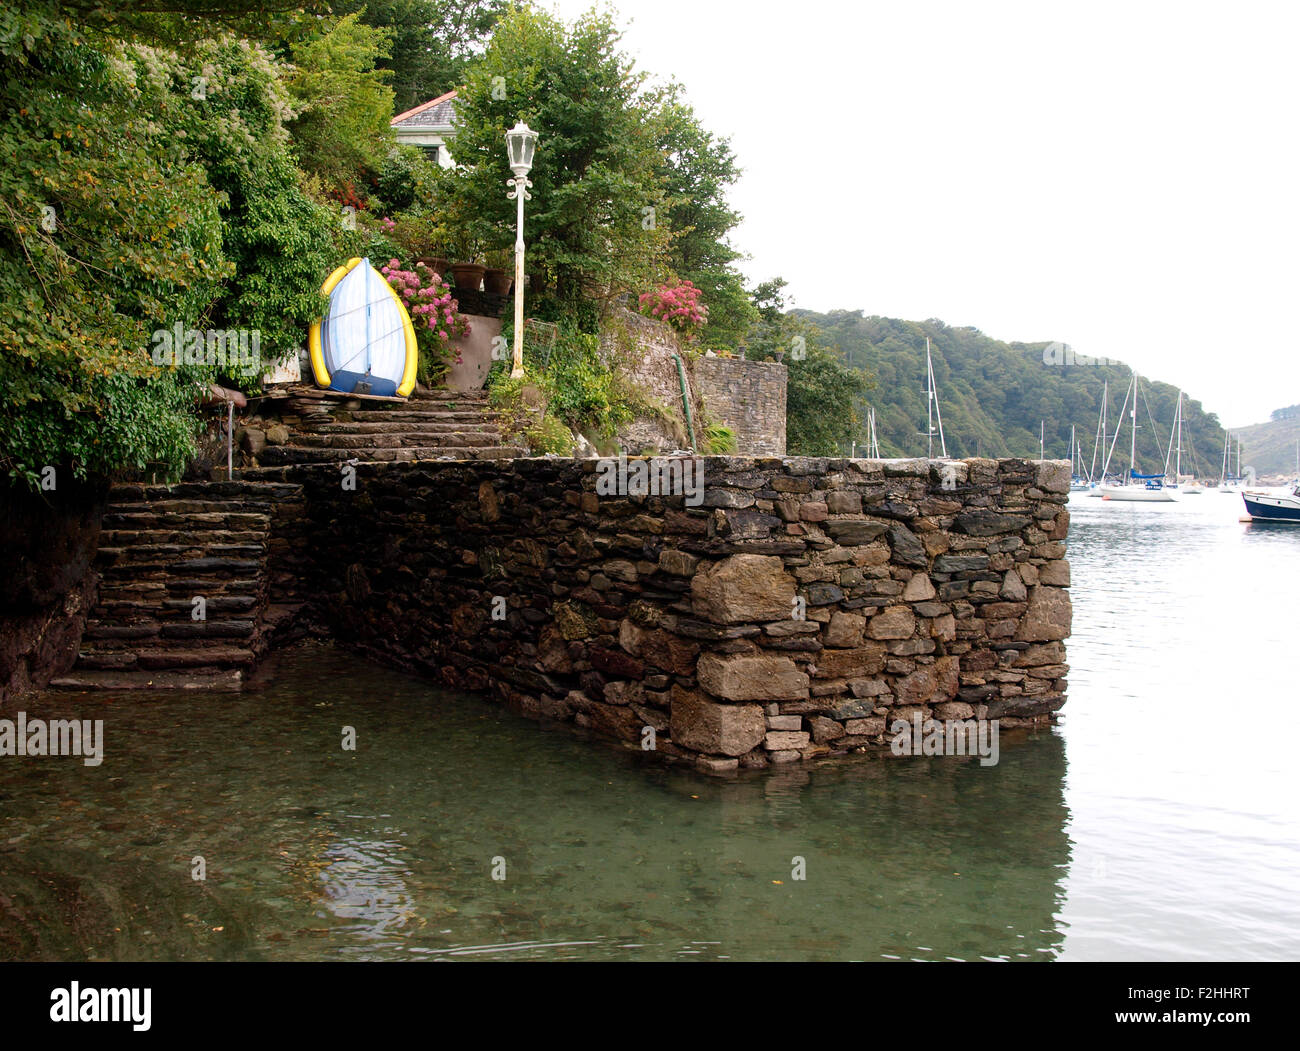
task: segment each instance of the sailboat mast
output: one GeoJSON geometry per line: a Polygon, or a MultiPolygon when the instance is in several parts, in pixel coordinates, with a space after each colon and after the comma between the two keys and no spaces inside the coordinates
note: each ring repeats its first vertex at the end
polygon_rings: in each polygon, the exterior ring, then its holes
{"type": "Polygon", "coordinates": [[[1136,406],[1138,402],[1138,376],[1134,371],[1133,389],[1134,395],[1133,406],[1130,411],[1131,423],[1131,449],[1130,482],[1136,471],[1136,406]]]}
{"type": "Polygon", "coordinates": [[[1100,446],[1100,442],[1104,440],[1105,432],[1106,405],[1108,398],[1108,380],[1104,380],[1103,395],[1097,435],[1094,442],[1094,450],[1089,472],[1090,482],[1095,471],[1098,451],[1100,446]]]}
{"type": "Polygon", "coordinates": [[[927,428],[928,444],[927,457],[932,459],[933,447],[933,377],[930,347],[930,342],[927,336],[926,342],[927,360],[927,428]]]}
{"type": "Polygon", "coordinates": [[[1181,390],[1179,390],[1177,408],[1178,423],[1177,434],[1177,445],[1175,463],[1175,481],[1178,482],[1181,475],[1181,443],[1183,422],[1183,418],[1181,406],[1181,390]]]}

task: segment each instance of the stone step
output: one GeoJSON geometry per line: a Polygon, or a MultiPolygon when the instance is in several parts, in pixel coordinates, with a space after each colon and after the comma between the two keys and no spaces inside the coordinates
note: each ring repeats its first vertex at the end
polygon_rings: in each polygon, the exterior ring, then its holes
{"type": "Polygon", "coordinates": [[[471,402],[476,401],[486,403],[489,396],[487,390],[467,391],[454,391],[441,388],[432,389],[417,387],[408,400],[412,402],[419,401],[460,401],[471,402]]]}
{"type": "Polygon", "coordinates": [[[472,433],[458,432],[438,434],[375,433],[365,434],[303,434],[295,437],[295,447],[303,448],[373,449],[396,448],[451,448],[480,447],[500,444],[502,440],[499,431],[493,430],[487,433],[472,433]]]}
{"type": "Polygon", "coordinates": [[[101,546],[97,552],[96,563],[104,565],[123,565],[141,563],[157,563],[167,566],[176,565],[202,558],[260,559],[266,552],[265,542],[250,544],[144,544],[132,546],[101,546]]]}
{"type": "Polygon", "coordinates": [[[243,674],[242,669],[234,668],[220,671],[180,673],[176,672],[93,669],[78,667],[64,676],[50,682],[51,687],[69,690],[166,690],[189,689],[222,692],[238,691],[242,686],[243,674]]]}
{"type": "MultiPolygon", "coordinates": [[[[216,519],[193,517],[203,515],[228,517],[238,514],[268,516],[275,502],[274,499],[229,501],[192,498],[164,498],[152,501],[140,501],[118,500],[115,491],[111,493],[105,514],[168,516],[181,516],[187,521],[210,523],[216,519]]],[[[252,524],[252,519],[245,519],[247,523],[252,524]]]]}
{"type": "Polygon", "coordinates": [[[425,447],[345,449],[281,446],[266,450],[274,456],[263,456],[267,466],[343,462],[354,459],[360,462],[407,462],[416,460],[457,459],[463,460],[516,458],[530,455],[526,449],[514,446],[456,447],[425,447]]]}
{"type": "Polygon", "coordinates": [[[76,669],[125,670],[129,669],[148,670],[192,668],[215,668],[248,666],[257,659],[253,649],[226,644],[198,645],[191,642],[187,645],[174,647],[158,646],[127,648],[100,647],[80,650],[76,669]]]}
{"type": "MultiPolygon", "coordinates": [[[[168,593],[160,588],[156,597],[149,599],[105,599],[102,595],[94,610],[94,616],[87,621],[87,629],[97,619],[101,618],[104,624],[125,624],[148,619],[159,620],[192,619],[193,604],[190,598],[162,597],[168,593]]],[[[207,613],[244,613],[254,610],[258,604],[254,595],[218,595],[213,597],[205,596],[207,613]]]]}
{"type": "Polygon", "coordinates": [[[427,435],[490,432],[499,434],[499,428],[494,422],[475,419],[460,421],[425,421],[413,420],[391,421],[347,421],[308,425],[301,429],[300,434],[332,435],[423,434],[427,435]]]}
{"type": "Polygon", "coordinates": [[[234,530],[265,532],[270,526],[270,515],[266,512],[227,512],[173,513],[133,509],[142,505],[111,504],[104,517],[104,528],[146,532],[159,531],[220,532],[234,530]]]}
{"type": "Polygon", "coordinates": [[[231,500],[249,499],[269,503],[299,495],[302,489],[295,484],[235,479],[235,481],[178,483],[171,486],[155,486],[135,484],[115,484],[110,491],[110,503],[155,503],[172,500],[197,500],[201,502],[214,503],[219,507],[228,507],[231,500]]]}
{"type": "Polygon", "coordinates": [[[156,562],[139,562],[105,565],[97,567],[104,581],[113,584],[135,581],[143,583],[142,574],[152,574],[155,580],[170,575],[174,578],[166,583],[169,589],[183,585],[174,576],[179,573],[185,575],[184,586],[201,586],[220,585],[232,578],[250,579],[258,575],[262,567],[262,562],[244,559],[214,558],[194,558],[172,563],[156,562]]]}
{"type": "Polygon", "coordinates": [[[107,625],[85,631],[86,638],[94,641],[92,651],[103,652],[137,648],[142,638],[152,640],[151,645],[179,646],[183,648],[213,640],[240,639],[252,638],[257,633],[257,624],[251,620],[240,620],[195,622],[188,619],[181,620],[125,625],[107,625]]]}
{"type": "Polygon", "coordinates": [[[264,530],[234,531],[220,529],[206,530],[196,537],[195,532],[180,529],[138,530],[113,528],[101,530],[100,539],[101,548],[135,548],[152,545],[184,544],[190,542],[225,544],[253,544],[266,542],[268,533],[264,530]]]}

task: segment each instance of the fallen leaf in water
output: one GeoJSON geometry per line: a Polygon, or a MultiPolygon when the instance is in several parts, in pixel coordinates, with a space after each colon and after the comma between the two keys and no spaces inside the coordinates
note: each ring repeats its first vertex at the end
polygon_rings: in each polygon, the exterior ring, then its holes
{"type": "Polygon", "coordinates": [[[215,932],[220,932],[224,931],[224,926],[218,926],[211,929],[215,932]]]}

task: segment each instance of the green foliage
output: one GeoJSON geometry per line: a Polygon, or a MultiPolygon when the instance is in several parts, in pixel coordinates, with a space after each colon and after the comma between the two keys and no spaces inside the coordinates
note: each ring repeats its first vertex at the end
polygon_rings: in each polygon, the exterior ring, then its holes
{"type": "MultiPolygon", "coordinates": [[[[839,310],[824,314],[795,310],[795,316],[817,326],[840,362],[876,375],[879,392],[873,396],[882,453],[887,456],[913,456],[925,453],[926,394],[925,341],[929,335],[948,451],[953,456],[1038,456],[1040,420],[1045,423],[1047,456],[1068,459],[1071,424],[1091,459],[1104,381],[1109,383],[1108,424],[1112,435],[1131,375],[1129,367],[1119,362],[1044,363],[1047,344],[1006,343],[988,338],[974,328],[951,328],[940,321],[910,322],[839,310]]],[[[1138,407],[1138,465],[1153,468],[1164,466],[1177,395],[1176,387],[1143,377],[1142,390],[1147,403],[1138,407]],[[1153,433],[1147,414],[1148,403],[1159,433],[1153,433]]],[[[1217,476],[1224,434],[1215,417],[1185,395],[1183,466],[1217,476]]],[[[1129,432],[1126,424],[1116,452],[1120,469],[1127,469],[1129,432]]],[[[866,439],[860,427],[854,435],[860,446],[866,439]]]]}
{"type": "Polygon", "coordinates": [[[874,383],[870,373],[847,367],[824,346],[820,329],[800,315],[785,311],[784,279],[776,278],[760,284],[752,293],[752,307],[757,318],[748,335],[746,356],[752,360],[771,360],[783,353],[788,369],[787,392],[787,451],[792,455],[838,455],[860,430],[863,421],[858,407],[874,383]]]}
{"type": "Polygon", "coordinates": [[[702,127],[692,108],[681,99],[681,86],[674,83],[664,88],[654,100],[654,120],[664,182],[664,212],[660,219],[666,222],[673,234],[667,263],[674,272],[701,289],[710,316],[699,337],[704,348],[730,348],[742,341],[755,319],[755,311],[734,263],[743,257],[728,241],[729,233],[741,222],[741,217],[727,202],[725,192],[739,178],[740,170],[728,139],[717,137],[702,127]]]}
{"type": "Polygon", "coordinates": [[[724,424],[716,422],[710,422],[704,428],[703,434],[704,442],[704,450],[707,455],[725,455],[735,453],[738,446],[737,437],[734,430],[724,424]]]}
{"type": "Polygon", "coordinates": [[[468,64],[481,49],[496,22],[509,7],[508,0],[333,0],[331,6],[338,14],[359,12],[362,23],[387,30],[392,36],[391,53],[380,65],[391,71],[396,112],[402,112],[442,95],[463,83],[468,64]]]}
{"type": "Polygon", "coordinates": [[[209,374],[198,368],[157,369],[146,352],[150,333],[182,316],[199,328],[230,269],[222,243],[219,209],[225,202],[191,158],[179,151],[148,105],[121,50],[42,12],[47,5],[35,5],[24,14],[0,13],[0,177],[0,470],[30,480],[43,464],[68,465],[79,479],[159,462],[178,470],[193,447],[195,392],[209,374]]]}
{"type": "Polygon", "coordinates": [[[375,67],[391,53],[391,31],[362,24],[355,13],[326,24],[319,33],[299,42],[293,51],[294,70],[285,81],[296,103],[297,114],[289,125],[301,167],[319,175],[331,186],[341,186],[382,168],[395,140],[389,124],[393,111],[393,92],[386,82],[391,72],[375,67]]]}
{"type": "Polygon", "coordinates": [[[499,23],[482,59],[474,64],[458,100],[455,158],[462,167],[448,175],[461,210],[452,219],[466,240],[488,249],[514,243],[515,205],[506,198],[507,164],[504,133],[521,119],[540,132],[531,179],[534,185],[526,219],[531,311],[544,318],[576,320],[585,331],[594,331],[598,305],[626,292],[647,290],[663,271],[668,237],[667,224],[645,221],[664,205],[656,132],[639,95],[643,79],[615,46],[619,36],[607,14],[588,13],[570,27],[550,16],[527,8],[513,10],[499,23]]]}
{"type": "MultiPolygon", "coordinates": [[[[324,303],[318,286],[344,257],[339,249],[349,237],[342,219],[304,193],[286,124],[295,111],[283,81],[284,69],[267,51],[246,41],[225,37],[196,43],[186,56],[139,47],[132,51],[150,112],[174,137],[183,156],[205,168],[210,185],[222,194],[223,249],[236,266],[232,281],[211,311],[218,328],[258,330],[264,361],[282,361],[302,344],[305,330],[321,313],[324,303]],[[196,83],[203,85],[196,99],[196,83]]],[[[230,370],[230,380],[256,385],[262,369],[230,370]]],[[[191,318],[177,317],[188,326],[191,318]]]]}
{"type": "MultiPolygon", "coordinates": [[[[490,397],[508,404],[519,390],[532,390],[537,409],[576,432],[586,431],[611,439],[619,427],[631,422],[641,404],[641,396],[620,378],[616,365],[601,356],[599,337],[561,325],[555,344],[549,351],[525,339],[524,354],[525,379],[510,380],[511,361],[495,361],[487,378],[490,397]]],[[[502,334],[510,346],[513,342],[513,328],[507,324],[502,334]]]]}

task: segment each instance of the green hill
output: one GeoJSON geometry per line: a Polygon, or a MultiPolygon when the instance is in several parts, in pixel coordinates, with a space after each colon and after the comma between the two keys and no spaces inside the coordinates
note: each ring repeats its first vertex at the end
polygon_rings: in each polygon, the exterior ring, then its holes
{"type": "MultiPolygon", "coordinates": [[[[925,344],[929,336],[948,451],[953,456],[1020,456],[1038,458],[1040,420],[1045,424],[1047,457],[1069,458],[1071,424],[1075,426],[1087,459],[1091,459],[1104,383],[1109,382],[1108,428],[1112,436],[1132,373],[1124,363],[1076,359],[1059,344],[1003,342],[989,338],[973,327],[953,328],[938,320],[912,322],[841,310],[824,313],[796,309],[796,314],[819,327],[825,344],[847,364],[873,373],[877,387],[868,397],[876,409],[878,437],[884,456],[913,456],[926,454],[925,344]]],[[[1178,389],[1144,375],[1138,413],[1138,469],[1152,472],[1164,467],[1178,389]]],[[[1183,473],[1192,473],[1192,461],[1202,476],[1218,476],[1225,433],[1214,415],[1203,411],[1200,402],[1184,397],[1183,473]]],[[[1129,430],[1124,426],[1111,471],[1128,468],[1129,430]]]]}
{"type": "Polygon", "coordinates": [[[1254,467],[1259,477],[1281,476],[1288,480],[1296,477],[1297,444],[1300,440],[1300,405],[1273,411],[1271,421],[1233,430],[1233,436],[1240,436],[1242,443],[1242,464],[1254,467]]]}

